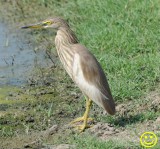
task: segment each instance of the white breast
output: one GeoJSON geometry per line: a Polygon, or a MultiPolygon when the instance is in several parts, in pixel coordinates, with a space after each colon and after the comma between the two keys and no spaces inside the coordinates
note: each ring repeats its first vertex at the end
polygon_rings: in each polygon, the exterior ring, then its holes
{"type": "Polygon", "coordinates": [[[93,84],[89,83],[88,82],[85,78],[83,74],[83,73],[80,63],[80,58],[79,54],[75,54],[74,56],[73,65],[73,79],[75,82],[85,95],[86,96],[87,96],[92,100],[98,105],[99,105],[101,108],[103,104],[102,104],[101,100],[102,94],[93,84]]]}

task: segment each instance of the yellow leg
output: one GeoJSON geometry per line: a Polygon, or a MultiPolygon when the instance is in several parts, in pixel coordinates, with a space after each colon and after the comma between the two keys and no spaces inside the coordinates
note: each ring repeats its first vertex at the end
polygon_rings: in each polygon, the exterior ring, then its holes
{"type": "Polygon", "coordinates": [[[81,125],[76,126],[76,128],[77,126],[80,131],[81,132],[85,130],[85,128],[91,127],[87,125],[87,121],[89,121],[94,120],[92,118],[88,118],[90,108],[92,104],[92,101],[91,100],[86,98],[86,110],[83,116],[84,117],[80,117],[71,122],[70,124],[73,124],[77,122],[83,121],[83,124],[81,125]]]}

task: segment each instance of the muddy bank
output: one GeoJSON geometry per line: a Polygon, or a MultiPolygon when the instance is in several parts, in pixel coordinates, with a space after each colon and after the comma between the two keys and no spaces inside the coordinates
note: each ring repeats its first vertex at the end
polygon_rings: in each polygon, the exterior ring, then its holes
{"type": "MultiPolygon", "coordinates": [[[[66,75],[66,74],[57,60],[56,54],[53,49],[53,54],[47,54],[54,47],[50,45],[53,44],[53,40],[50,44],[50,40],[44,38],[39,32],[29,31],[24,34],[20,28],[21,24],[25,23],[23,19],[21,19],[21,23],[18,26],[15,20],[16,16],[14,17],[6,16],[13,14],[10,12],[17,8],[10,8],[14,5],[7,5],[8,12],[4,15],[5,9],[3,8],[1,15],[3,14],[2,18],[7,18],[0,23],[0,30],[2,34],[0,36],[0,82],[0,148],[8,149],[9,148],[24,148],[26,144],[29,144],[34,141],[41,137],[41,132],[46,130],[55,124],[60,126],[62,125],[71,119],[66,117],[73,117],[77,112],[72,113],[69,104],[73,98],[77,99],[79,97],[73,89],[73,85],[70,79],[66,75]],[[70,97],[69,90],[73,93],[70,97]],[[10,24],[8,28],[6,24],[10,24]],[[67,87],[68,91],[65,90],[67,87]]],[[[47,35],[47,33],[40,31],[47,35]]]]}

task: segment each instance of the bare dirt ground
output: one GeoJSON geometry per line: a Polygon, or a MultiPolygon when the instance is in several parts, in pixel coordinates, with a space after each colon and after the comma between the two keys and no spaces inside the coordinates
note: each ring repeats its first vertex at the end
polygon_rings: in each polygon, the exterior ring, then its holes
{"type": "MultiPolygon", "coordinates": [[[[131,117],[131,115],[127,116],[130,112],[130,110],[135,111],[137,111],[137,113],[141,113],[146,110],[149,109],[154,108],[155,110],[159,110],[160,108],[160,94],[156,92],[158,91],[153,91],[146,97],[148,104],[144,103],[134,108],[136,109],[130,109],[133,103],[131,102],[124,104],[120,104],[116,107],[118,115],[124,118],[120,118],[122,119],[117,119],[114,124],[118,123],[122,126],[118,127],[114,126],[108,123],[102,122],[94,121],[93,126],[82,133],[78,135],[81,135],[86,134],[94,136],[99,139],[104,141],[109,140],[114,140],[123,142],[123,139],[126,143],[126,141],[134,143],[139,143],[139,139],[142,134],[147,131],[151,131],[159,135],[160,131],[160,117],[158,117],[154,120],[150,120],[146,121],[132,123],[132,124],[126,127],[124,126],[126,122],[130,121],[126,120],[127,119],[132,120],[134,116],[131,117]],[[123,124],[123,120],[125,121],[123,124]]],[[[66,119],[62,117],[61,119],[62,123],[60,124],[56,124],[48,126],[49,127],[42,131],[32,130],[31,132],[26,126],[25,133],[18,133],[18,131],[11,137],[2,137],[1,140],[1,149],[14,148],[19,149],[23,148],[44,149],[62,149],[75,148],[77,147],[73,144],[61,144],[55,145],[53,144],[53,140],[58,140],[56,139],[64,138],[62,140],[78,132],[73,128],[68,125],[68,119],[66,122],[66,119]]],[[[60,112],[59,110],[56,117],[61,117],[62,111],[60,112]]],[[[31,118],[30,121],[32,121],[31,118]]]]}

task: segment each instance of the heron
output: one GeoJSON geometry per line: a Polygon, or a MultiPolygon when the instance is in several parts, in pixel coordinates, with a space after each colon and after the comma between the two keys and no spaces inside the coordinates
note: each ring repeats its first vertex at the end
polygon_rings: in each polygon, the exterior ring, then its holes
{"type": "Polygon", "coordinates": [[[100,107],[103,108],[108,114],[113,115],[115,114],[115,104],[107,79],[103,70],[100,64],[93,54],[87,49],[84,45],[80,44],[75,34],[71,29],[68,23],[63,19],[59,17],[54,17],[56,18],[47,19],[43,21],[38,23],[25,26],[22,27],[22,29],[26,29],[30,28],[34,29],[45,28],[54,28],[56,31],[55,42],[55,46],[60,60],[64,68],[75,84],[79,87],[86,99],[86,109],[83,116],[76,119],[71,122],[70,124],[74,124],[78,122],[82,122],[82,124],[76,126],[80,132],[84,131],[86,128],[90,127],[87,122],[93,119],[89,117],[89,112],[93,101],[95,103],[100,107]]]}

